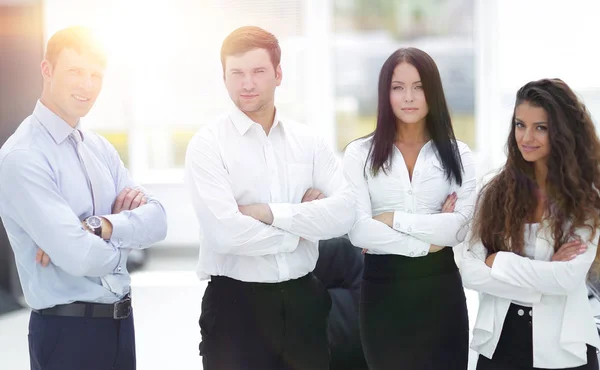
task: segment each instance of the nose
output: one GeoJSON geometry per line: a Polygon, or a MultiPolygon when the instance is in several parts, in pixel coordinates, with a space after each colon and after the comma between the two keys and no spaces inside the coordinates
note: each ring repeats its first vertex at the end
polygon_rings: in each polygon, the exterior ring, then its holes
{"type": "Polygon", "coordinates": [[[252,76],[252,74],[248,73],[249,74],[245,74],[242,84],[243,89],[247,91],[252,91],[254,87],[254,82],[252,76]]]}
{"type": "Polygon", "coordinates": [[[93,85],[92,77],[90,73],[83,73],[80,78],[80,87],[88,91],[92,89],[93,85]]]}
{"type": "Polygon", "coordinates": [[[413,91],[412,93],[411,89],[406,89],[405,102],[413,102],[414,100],[413,95],[413,91]]]}
{"type": "Polygon", "coordinates": [[[531,128],[526,128],[523,137],[523,142],[529,142],[533,141],[534,137],[534,133],[531,128]]]}

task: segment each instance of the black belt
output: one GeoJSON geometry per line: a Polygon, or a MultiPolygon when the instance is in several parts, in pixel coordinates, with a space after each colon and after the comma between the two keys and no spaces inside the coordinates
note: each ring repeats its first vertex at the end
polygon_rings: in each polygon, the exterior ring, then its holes
{"type": "Polygon", "coordinates": [[[56,316],[79,317],[102,318],[112,318],[118,320],[125,319],[129,317],[131,313],[131,298],[129,294],[120,300],[112,304],[107,304],[83,302],[76,302],[69,304],[55,306],[51,308],[36,310],[32,310],[42,316],[56,316]]]}

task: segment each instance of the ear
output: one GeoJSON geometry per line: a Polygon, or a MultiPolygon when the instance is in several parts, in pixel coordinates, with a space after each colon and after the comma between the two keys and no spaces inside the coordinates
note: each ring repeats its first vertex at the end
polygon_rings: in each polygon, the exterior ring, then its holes
{"type": "Polygon", "coordinates": [[[282,72],[281,65],[278,65],[276,69],[275,68],[276,86],[280,86],[282,79],[282,72]]]}
{"type": "Polygon", "coordinates": [[[53,67],[51,63],[46,59],[44,59],[41,63],[40,68],[41,66],[41,73],[43,78],[45,82],[49,82],[51,80],[53,73],[53,67]]]}

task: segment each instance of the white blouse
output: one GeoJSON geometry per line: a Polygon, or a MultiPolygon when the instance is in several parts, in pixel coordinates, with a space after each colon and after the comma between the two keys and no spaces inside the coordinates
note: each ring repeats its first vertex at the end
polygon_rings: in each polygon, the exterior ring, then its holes
{"type": "Polygon", "coordinates": [[[374,178],[370,170],[370,162],[367,157],[373,137],[354,141],[347,147],[344,157],[344,171],[356,197],[356,214],[354,226],[349,233],[350,241],[357,247],[368,249],[368,253],[377,254],[393,254],[414,257],[427,255],[431,244],[442,246],[454,246],[462,241],[466,232],[466,225],[472,214],[476,197],[476,187],[475,166],[473,156],[467,145],[461,142],[457,142],[464,168],[462,186],[447,178],[433,142],[429,141],[422,148],[417,158],[411,182],[403,156],[400,151],[394,146],[391,168],[384,174],[382,170],[374,178]],[[448,195],[456,191],[458,197],[454,213],[440,213],[442,206],[448,195]],[[386,212],[394,212],[393,229],[371,217],[386,212]]]}
{"type": "MultiPolygon", "coordinates": [[[[541,223],[535,238],[535,247],[532,259],[509,252],[498,252],[491,269],[485,264],[487,250],[481,242],[470,243],[470,238],[455,248],[455,252],[465,288],[481,292],[478,315],[474,328],[471,348],[491,359],[499,340],[505,318],[511,302],[525,302],[533,307],[533,365],[537,368],[570,368],[587,364],[586,343],[600,349],[600,341],[587,295],[586,278],[591,265],[595,258],[600,231],[596,231],[595,237],[587,244],[588,248],[586,252],[567,262],[551,262],[554,252],[552,234],[546,223],[541,223]]],[[[590,236],[590,228],[581,228],[575,232],[582,240],[587,241],[590,236]]]]}

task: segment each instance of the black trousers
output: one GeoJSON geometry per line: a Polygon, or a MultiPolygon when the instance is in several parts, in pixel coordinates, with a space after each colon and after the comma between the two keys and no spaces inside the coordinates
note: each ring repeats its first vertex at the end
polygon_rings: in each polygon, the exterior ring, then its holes
{"type": "Polygon", "coordinates": [[[374,370],[460,370],[467,369],[468,357],[468,321],[466,301],[461,279],[450,247],[424,257],[414,258],[392,255],[366,255],[360,303],[360,322],[362,342],[369,369],[374,370]]]}
{"type": "Polygon", "coordinates": [[[31,370],[136,370],[134,323],[132,315],[122,320],[115,320],[111,318],[68,317],[56,316],[43,316],[33,311],[30,316],[29,329],[29,346],[31,370]]]}
{"type": "Polygon", "coordinates": [[[327,335],[327,318],[332,303],[327,291],[312,273],[301,278],[280,283],[251,283],[238,281],[227,277],[213,276],[205,292],[202,302],[202,310],[199,322],[202,339],[199,348],[205,370],[328,370],[330,358],[327,335]]]}
{"type": "MultiPolygon", "coordinates": [[[[477,366],[477,370],[542,370],[542,368],[533,368],[533,347],[531,307],[526,307],[514,304],[511,304],[505,320],[500,338],[492,359],[479,355],[477,366]]],[[[588,363],[585,365],[566,369],[591,370],[598,370],[598,360],[595,348],[588,345],[587,355],[588,363]]]]}

